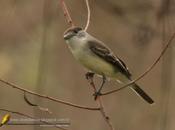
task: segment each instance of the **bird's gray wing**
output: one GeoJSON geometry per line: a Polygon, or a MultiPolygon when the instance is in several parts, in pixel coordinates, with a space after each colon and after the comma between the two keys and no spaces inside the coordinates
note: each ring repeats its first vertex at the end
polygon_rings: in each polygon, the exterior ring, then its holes
{"type": "MultiPolygon", "coordinates": [[[[131,80],[131,74],[123,61],[113,54],[108,47],[105,46],[102,42],[98,41],[89,41],[89,47],[92,52],[106,61],[114,65],[116,68],[118,70],[131,80]]],[[[149,95],[144,92],[137,84],[134,84],[131,86],[132,90],[133,90],[141,97],[146,101],[151,104],[155,103],[154,102],[149,95]]]]}
{"type": "Polygon", "coordinates": [[[116,69],[122,73],[127,77],[130,78],[131,76],[131,74],[128,69],[124,62],[119,58],[112,53],[109,48],[105,46],[102,42],[98,41],[89,41],[88,43],[89,47],[92,52],[106,61],[110,63],[116,67],[116,69]]]}

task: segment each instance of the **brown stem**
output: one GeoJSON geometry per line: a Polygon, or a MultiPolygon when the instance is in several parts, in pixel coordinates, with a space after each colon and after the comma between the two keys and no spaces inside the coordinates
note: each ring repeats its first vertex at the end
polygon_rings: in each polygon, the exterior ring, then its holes
{"type": "Polygon", "coordinates": [[[4,80],[0,79],[0,82],[5,83],[3,84],[9,85],[5,87],[9,87],[9,86],[16,89],[20,90],[20,91],[28,93],[42,98],[47,99],[51,101],[53,101],[57,103],[60,103],[65,105],[70,106],[77,108],[89,110],[96,110],[94,111],[98,110],[97,111],[101,109],[99,108],[83,106],[75,104],[69,102],[65,102],[65,101],[54,98],[46,95],[44,95],[31,91],[18,86],[4,80]]]}
{"type": "Polygon", "coordinates": [[[128,87],[137,81],[141,79],[149,73],[155,66],[160,60],[166,51],[168,47],[169,47],[173,40],[175,36],[175,33],[174,33],[167,42],[164,48],[157,59],[155,60],[151,66],[146,69],[146,71],[137,78],[134,80],[133,80],[127,84],[120,88],[114,90],[108,91],[110,92],[106,92],[102,94],[101,95],[101,96],[108,95],[119,91],[124,89],[128,87]]]}
{"type": "Polygon", "coordinates": [[[29,105],[33,107],[35,107],[44,112],[46,112],[50,114],[52,114],[52,112],[47,108],[41,107],[40,105],[36,104],[35,104],[30,101],[29,100],[27,97],[26,92],[24,92],[24,101],[29,105]]]}
{"type": "MultiPolygon", "coordinates": [[[[109,116],[107,116],[106,111],[105,113],[104,107],[101,96],[98,96],[96,100],[98,103],[100,110],[100,112],[104,119],[108,125],[110,129],[110,130],[114,130],[114,128],[110,120],[109,116]]],[[[97,89],[94,83],[93,78],[94,77],[89,77],[88,79],[90,83],[90,84],[92,87],[95,94],[97,91],[97,89]]]]}
{"type": "Polygon", "coordinates": [[[87,9],[88,13],[87,18],[87,22],[84,30],[87,31],[87,30],[89,26],[91,13],[89,4],[89,0],[85,0],[86,2],[87,9]]]}
{"type": "Polygon", "coordinates": [[[64,15],[69,25],[70,24],[72,26],[74,26],[74,24],[71,17],[67,7],[64,1],[65,0],[60,0],[61,6],[63,10],[64,15]]]}

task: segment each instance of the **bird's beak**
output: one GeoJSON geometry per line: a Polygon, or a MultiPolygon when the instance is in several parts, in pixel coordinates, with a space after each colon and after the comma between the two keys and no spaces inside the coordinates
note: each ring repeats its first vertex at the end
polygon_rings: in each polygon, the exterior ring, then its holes
{"type": "Polygon", "coordinates": [[[74,36],[72,32],[69,32],[65,33],[63,37],[64,37],[65,40],[67,40],[71,38],[73,36],[74,36]]]}

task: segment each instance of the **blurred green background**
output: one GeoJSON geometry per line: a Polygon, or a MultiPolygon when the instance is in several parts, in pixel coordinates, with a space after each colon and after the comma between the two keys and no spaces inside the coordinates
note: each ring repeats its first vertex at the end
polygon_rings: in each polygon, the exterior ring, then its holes
{"type": "MultiPolygon", "coordinates": [[[[77,63],[69,51],[63,39],[63,32],[69,27],[64,16],[58,0],[0,0],[0,78],[1,78],[30,90],[43,94],[74,103],[89,106],[96,106],[92,96],[92,90],[89,85],[84,76],[87,70],[77,63]]],[[[175,3],[171,0],[89,0],[91,11],[91,20],[88,32],[104,42],[121,58],[125,61],[133,75],[133,77],[137,77],[147,69],[159,55],[165,43],[174,30],[174,11],[175,3]]],[[[128,89],[123,90],[117,93],[103,97],[107,113],[110,117],[112,122],[117,130],[174,130],[175,126],[174,122],[175,118],[175,114],[174,110],[175,106],[174,95],[175,89],[174,87],[175,83],[174,79],[175,75],[175,60],[173,57],[175,54],[175,46],[173,43],[162,59],[150,73],[137,83],[156,101],[155,105],[151,106],[138,98],[133,92],[128,89]]],[[[83,110],[59,104],[30,95],[27,95],[31,101],[49,109],[54,114],[50,115],[40,111],[34,107],[29,106],[23,99],[23,93],[17,90],[8,87],[4,84],[0,82],[0,108],[7,108],[16,111],[18,111],[42,118],[51,117],[62,119],[70,119],[71,123],[70,130],[105,130],[109,128],[99,112],[83,110]]],[[[85,0],[65,0],[75,24],[79,26],[84,27],[86,23],[87,15],[85,0]]],[[[41,130],[54,129],[56,128],[32,126],[3,126],[2,130],[41,130]]],[[[104,91],[106,91],[122,86],[113,82],[108,82],[105,86],[104,91]]],[[[100,78],[96,77],[96,84],[100,85],[100,78]]],[[[0,112],[1,119],[5,112],[0,112]]],[[[19,116],[13,115],[14,118],[19,116]]]]}

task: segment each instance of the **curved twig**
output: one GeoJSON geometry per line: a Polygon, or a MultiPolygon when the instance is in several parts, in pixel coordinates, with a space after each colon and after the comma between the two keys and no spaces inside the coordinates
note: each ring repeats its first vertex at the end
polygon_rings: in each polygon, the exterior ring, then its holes
{"type": "Polygon", "coordinates": [[[119,91],[124,89],[128,87],[137,81],[141,79],[151,71],[160,60],[166,51],[168,47],[169,47],[173,40],[175,36],[175,33],[173,33],[173,34],[170,38],[162,51],[159,56],[153,63],[151,66],[146,69],[146,71],[137,78],[134,80],[133,80],[127,84],[120,88],[114,90],[108,91],[110,92],[106,92],[102,94],[101,95],[101,96],[108,95],[119,91]]]}
{"type": "Polygon", "coordinates": [[[91,14],[89,3],[89,0],[85,0],[86,2],[87,9],[88,13],[87,18],[87,22],[84,30],[87,31],[87,30],[89,26],[91,14]]]}
{"type": "Polygon", "coordinates": [[[35,104],[28,100],[27,95],[26,97],[26,92],[24,92],[24,100],[28,105],[33,106],[37,106],[39,105],[35,104]]]}
{"type": "Polygon", "coordinates": [[[29,105],[33,107],[35,107],[44,112],[46,112],[50,114],[52,114],[52,112],[47,108],[41,107],[40,105],[36,104],[35,104],[30,101],[29,100],[27,97],[26,92],[24,92],[24,101],[29,105]]]}
{"type": "Polygon", "coordinates": [[[77,108],[89,110],[93,110],[96,111],[97,109],[97,111],[101,109],[96,107],[91,107],[83,106],[75,104],[69,102],[65,102],[65,101],[54,98],[46,95],[39,94],[35,92],[25,89],[11,83],[4,80],[0,79],[0,82],[5,83],[3,84],[9,85],[5,87],[9,87],[9,86],[13,88],[17,89],[23,92],[29,93],[36,96],[46,99],[51,100],[49,101],[54,101],[54,102],[63,104],[69,106],[77,108]]]}

